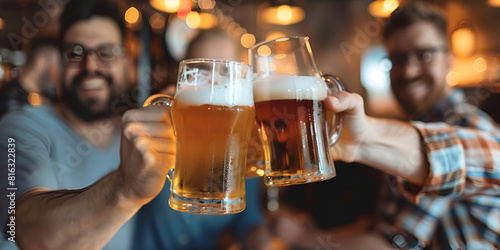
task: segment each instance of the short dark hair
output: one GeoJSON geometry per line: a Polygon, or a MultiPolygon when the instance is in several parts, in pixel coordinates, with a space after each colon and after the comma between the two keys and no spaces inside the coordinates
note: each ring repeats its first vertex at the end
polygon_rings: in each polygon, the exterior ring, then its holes
{"type": "Polygon", "coordinates": [[[121,32],[122,40],[123,40],[125,31],[125,27],[124,16],[120,7],[118,3],[114,1],[104,0],[71,0],[66,4],[62,13],[60,17],[60,26],[59,38],[61,42],[65,34],[70,27],[75,23],[82,20],[87,20],[97,16],[106,17],[111,18],[119,27],[121,32]]]}
{"type": "Polygon", "coordinates": [[[420,2],[414,2],[400,7],[395,10],[388,19],[385,27],[383,33],[383,38],[385,42],[396,32],[400,30],[408,27],[414,24],[422,22],[428,22],[435,26],[438,32],[442,35],[445,40],[447,39],[447,25],[446,20],[443,14],[433,7],[427,4],[420,2]]]}

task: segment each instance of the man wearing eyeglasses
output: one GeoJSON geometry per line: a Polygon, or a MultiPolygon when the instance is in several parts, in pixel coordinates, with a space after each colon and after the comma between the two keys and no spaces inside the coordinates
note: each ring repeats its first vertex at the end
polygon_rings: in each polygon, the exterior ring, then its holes
{"type": "Polygon", "coordinates": [[[500,242],[500,126],[476,107],[466,104],[463,92],[446,84],[446,75],[451,69],[453,57],[448,48],[445,19],[437,12],[420,3],[411,3],[394,11],[385,27],[384,38],[393,66],[391,72],[391,85],[395,95],[411,122],[406,122],[365,116],[363,102],[359,95],[341,91],[326,99],[324,104],[329,110],[343,114],[342,134],[332,149],[332,157],[345,162],[360,162],[388,174],[393,181],[387,189],[387,198],[379,200],[380,213],[375,217],[380,220],[369,232],[353,230],[349,233],[341,229],[333,229],[329,231],[299,230],[293,225],[286,225],[299,233],[287,237],[308,248],[317,248],[319,242],[326,243],[333,248],[350,249],[499,249],[500,242]]]}
{"type": "MultiPolygon", "coordinates": [[[[449,51],[445,19],[439,12],[421,3],[411,3],[394,11],[388,19],[383,36],[392,65],[390,75],[392,92],[407,115],[408,120],[419,121],[425,123],[411,123],[417,130],[422,141],[421,149],[415,147],[404,159],[394,153],[394,159],[401,159],[395,168],[391,168],[389,163],[372,164],[377,160],[368,160],[369,164],[397,177],[393,178],[394,182],[381,209],[379,231],[384,233],[392,245],[399,248],[464,249],[491,249],[498,248],[500,241],[500,226],[496,223],[491,223],[491,219],[498,221],[500,210],[500,179],[497,158],[500,157],[499,144],[500,127],[491,118],[474,106],[467,104],[464,93],[458,89],[454,89],[447,83],[446,78],[452,67],[453,54],[449,51]],[[421,157],[421,152],[425,153],[427,159],[421,157]]],[[[387,122],[382,128],[399,133],[400,129],[390,129],[392,123],[387,122]]],[[[408,133],[399,136],[411,138],[408,133]]],[[[402,149],[408,145],[399,145],[402,149]]],[[[394,142],[401,140],[393,138],[394,142]]]]}
{"type": "MultiPolygon", "coordinates": [[[[175,152],[175,139],[167,112],[162,107],[152,106],[122,113],[122,107],[115,104],[121,100],[129,86],[128,72],[132,67],[123,44],[125,30],[123,16],[114,2],[103,0],[73,0],[68,2],[60,18],[61,28],[60,33],[63,68],[61,91],[62,102],[52,107],[25,107],[7,114],[0,122],[0,152],[0,161],[9,165],[0,169],[0,228],[5,229],[0,244],[0,249],[16,249],[14,242],[22,249],[108,249],[112,250],[141,249],[214,249],[223,232],[233,230],[242,242],[255,248],[268,243],[265,233],[258,227],[263,219],[257,200],[242,213],[223,216],[186,216],[168,207],[161,206],[164,202],[151,202],[165,186],[167,171],[173,167],[175,152]],[[154,215],[157,220],[145,220],[140,224],[135,222],[142,218],[134,215],[148,202],[149,211],[159,211],[154,215]],[[159,223],[160,229],[150,223],[159,223]]],[[[255,198],[257,190],[247,190],[255,198]]]]}
{"type": "Polygon", "coordinates": [[[397,12],[390,18],[384,31],[384,38],[392,64],[392,68],[390,73],[391,85],[394,95],[410,119],[416,119],[430,111],[437,103],[445,100],[452,93],[452,88],[446,81],[446,76],[451,70],[453,59],[453,55],[448,49],[445,20],[437,13],[430,11],[419,5],[410,5],[402,9],[403,13],[397,12]]]}
{"type": "MultiPolygon", "coordinates": [[[[64,40],[63,51],[64,74],[65,80],[62,86],[62,96],[65,100],[68,107],[84,121],[91,121],[109,117],[113,112],[111,102],[118,99],[125,91],[128,86],[127,79],[127,62],[123,45],[115,41],[99,41],[101,44],[80,44],[83,36],[87,35],[78,27],[71,29],[64,40]]],[[[101,32],[106,32],[112,27],[107,27],[101,32]]],[[[94,21],[96,25],[100,26],[99,21],[94,21]]]]}
{"type": "Polygon", "coordinates": [[[393,188],[389,197],[382,210],[381,218],[389,223],[381,224],[380,231],[385,232],[393,245],[400,248],[473,249],[491,249],[499,246],[500,238],[500,228],[497,223],[491,223],[490,219],[498,220],[500,212],[498,164],[494,159],[500,157],[498,150],[498,135],[500,128],[491,118],[474,106],[467,104],[464,93],[458,89],[454,89],[447,83],[446,78],[452,67],[453,54],[449,51],[445,20],[441,14],[428,6],[414,3],[397,9],[387,21],[383,36],[392,65],[390,75],[392,91],[409,119],[425,122],[443,122],[456,127],[439,130],[444,124],[424,129],[420,128],[420,134],[424,141],[430,166],[423,182],[412,182],[411,179],[399,180],[400,188],[393,188]],[[460,127],[473,128],[472,132],[464,131],[454,134],[460,127]]]}
{"type": "Polygon", "coordinates": [[[134,216],[139,209],[155,197],[162,189],[168,169],[173,166],[175,151],[175,140],[168,116],[161,107],[150,107],[137,111],[126,112],[122,117],[122,109],[114,109],[113,101],[119,101],[129,87],[128,71],[132,69],[123,44],[125,28],[123,17],[114,2],[94,0],[84,1],[76,0],[68,2],[61,16],[60,36],[63,66],[61,90],[62,102],[52,107],[24,107],[6,114],[0,122],[1,153],[0,186],[0,225],[3,233],[0,249],[16,249],[14,243],[23,249],[130,249],[133,240],[134,216]]]}

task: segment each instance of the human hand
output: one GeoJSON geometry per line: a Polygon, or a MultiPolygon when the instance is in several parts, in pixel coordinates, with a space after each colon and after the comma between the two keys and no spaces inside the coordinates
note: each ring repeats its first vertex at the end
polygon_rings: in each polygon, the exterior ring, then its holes
{"type": "Polygon", "coordinates": [[[359,158],[360,151],[358,152],[360,147],[369,133],[367,131],[368,127],[368,119],[364,111],[363,100],[361,96],[357,94],[344,91],[335,92],[334,96],[330,96],[325,99],[325,104],[328,111],[337,113],[343,116],[342,127],[342,131],[338,140],[332,148],[332,155],[335,160],[341,160],[347,162],[352,162],[359,158]]]}
{"type": "Polygon", "coordinates": [[[152,199],[162,190],[168,171],[174,167],[176,149],[175,138],[169,116],[165,108],[158,106],[150,106],[142,108],[130,110],[125,113],[122,118],[123,123],[120,156],[121,162],[118,170],[123,180],[123,193],[125,197],[144,204],[148,202],[152,199]]]}
{"type": "Polygon", "coordinates": [[[334,94],[335,98],[329,97],[324,101],[327,108],[327,112],[336,112],[343,116],[342,131],[338,141],[331,149],[332,157],[336,160],[341,160],[347,162],[359,162],[372,167],[389,174],[400,177],[412,183],[420,186],[424,184],[429,174],[429,166],[423,146],[421,137],[417,130],[410,123],[387,119],[376,118],[366,116],[363,106],[363,100],[359,95],[342,91],[334,94]]]}

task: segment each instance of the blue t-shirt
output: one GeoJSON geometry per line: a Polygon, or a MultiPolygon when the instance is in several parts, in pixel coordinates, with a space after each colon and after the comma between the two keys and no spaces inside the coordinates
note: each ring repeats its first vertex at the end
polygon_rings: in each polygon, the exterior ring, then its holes
{"type": "Polygon", "coordinates": [[[261,178],[246,179],[246,207],[244,211],[240,213],[228,215],[203,215],[193,214],[176,211],[169,207],[168,202],[170,191],[170,185],[167,181],[163,189],[159,195],[149,203],[142,207],[136,216],[137,218],[133,249],[163,250],[168,249],[216,249],[220,234],[226,231],[234,232],[235,236],[241,241],[246,233],[254,226],[263,222],[263,217],[260,206],[259,191],[262,180],[261,178]]]}
{"type": "MultiPolygon", "coordinates": [[[[3,230],[7,222],[8,209],[10,200],[6,195],[13,191],[17,197],[27,190],[34,187],[46,187],[52,189],[79,189],[87,186],[95,182],[119,166],[120,131],[116,131],[115,127],[109,121],[104,121],[100,124],[99,129],[90,134],[97,140],[102,139],[104,134],[113,134],[112,143],[104,150],[95,147],[89,142],[80,136],[64,122],[52,107],[45,106],[37,108],[27,105],[7,113],[0,121],[0,226],[3,230]],[[15,180],[12,186],[8,183],[8,150],[9,138],[14,139],[15,157],[15,180]]],[[[129,249],[131,242],[135,217],[121,228],[104,249],[129,249]]],[[[16,245],[0,236],[0,249],[16,249],[16,245]]],[[[10,159],[14,158],[11,154],[10,159]]]]}

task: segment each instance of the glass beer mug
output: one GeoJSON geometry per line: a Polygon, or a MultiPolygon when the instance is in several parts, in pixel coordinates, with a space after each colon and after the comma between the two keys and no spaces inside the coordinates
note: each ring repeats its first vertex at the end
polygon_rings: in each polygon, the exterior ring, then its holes
{"type": "Polygon", "coordinates": [[[336,175],[334,164],[329,149],[337,140],[341,130],[341,118],[331,114],[328,120],[324,100],[328,95],[343,89],[338,79],[332,76],[322,76],[314,60],[308,37],[286,37],[263,42],[251,47],[249,51],[251,63],[254,73],[254,98],[256,113],[256,119],[259,124],[262,143],[264,148],[265,167],[264,176],[265,184],[269,186],[282,186],[312,182],[330,179],[336,175]]]}
{"type": "Polygon", "coordinates": [[[229,214],[243,211],[245,207],[245,169],[247,149],[255,117],[255,112],[252,91],[252,75],[250,66],[243,63],[223,60],[193,59],[181,61],[179,68],[178,83],[174,98],[164,95],[153,95],[146,101],[145,105],[165,105],[170,107],[170,114],[176,138],[176,154],[174,170],[169,172],[168,177],[171,182],[169,205],[174,209],[179,211],[202,214],[229,214]]]}

